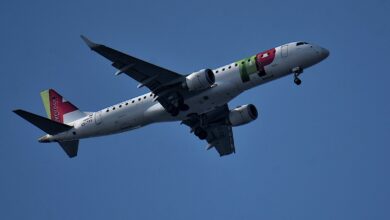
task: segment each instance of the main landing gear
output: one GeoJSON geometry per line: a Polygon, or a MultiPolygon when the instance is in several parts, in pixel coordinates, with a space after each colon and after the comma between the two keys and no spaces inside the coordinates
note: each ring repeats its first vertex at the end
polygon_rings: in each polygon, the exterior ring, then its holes
{"type": "Polygon", "coordinates": [[[302,72],[303,74],[303,69],[300,67],[296,67],[292,69],[292,71],[294,74],[294,82],[296,85],[300,85],[302,82],[298,77],[302,72]]]}
{"type": "Polygon", "coordinates": [[[189,110],[189,106],[185,104],[183,104],[178,106],[172,105],[170,105],[167,109],[168,112],[173,116],[177,116],[180,112],[181,111],[187,111],[189,110]]]}
{"type": "Polygon", "coordinates": [[[193,133],[201,140],[205,140],[208,136],[207,127],[208,129],[208,122],[207,118],[205,114],[201,114],[201,115],[195,113],[191,113],[187,115],[187,119],[182,121],[182,124],[186,124],[187,126],[191,127],[191,133],[193,133]]]}
{"type": "Polygon", "coordinates": [[[203,140],[207,138],[207,132],[203,129],[199,127],[197,127],[194,132],[195,135],[201,140],[203,140]]]}
{"type": "Polygon", "coordinates": [[[171,101],[172,103],[168,106],[167,111],[173,116],[177,116],[180,112],[181,111],[187,111],[189,110],[189,106],[186,104],[184,102],[183,98],[179,97],[178,97],[173,99],[172,97],[171,101]]]}

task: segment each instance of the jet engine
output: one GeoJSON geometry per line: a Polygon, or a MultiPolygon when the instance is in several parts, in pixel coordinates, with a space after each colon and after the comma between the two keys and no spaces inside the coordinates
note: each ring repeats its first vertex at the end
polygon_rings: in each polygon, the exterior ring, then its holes
{"type": "Polygon", "coordinates": [[[185,81],[183,83],[183,87],[188,89],[189,91],[193,91],[200,90],[208,88],[215,83],[215,77],[213,71],[209,69],[204,69],[197,72],[195,72],[185,77],[185,81]]]}
{"type": "Polygon", "coordinates": [[[246,104],[248,105],[243,105],[231,110],[230,111],[228,118],[229,122],[232,126],[238,126],[246,124],[258,118],[258,112],[256,108],[253,104],[246,104]]]}

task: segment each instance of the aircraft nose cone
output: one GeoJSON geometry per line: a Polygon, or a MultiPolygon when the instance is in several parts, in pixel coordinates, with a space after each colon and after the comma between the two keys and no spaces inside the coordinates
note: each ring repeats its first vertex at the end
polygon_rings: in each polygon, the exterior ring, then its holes
{"type": "Polygon", "coordinates": [[[324,48],[321,48],[321,53],[322,59],[324,59],[328,57],[330,53],[328,52],[330,51],[324,48]]]}

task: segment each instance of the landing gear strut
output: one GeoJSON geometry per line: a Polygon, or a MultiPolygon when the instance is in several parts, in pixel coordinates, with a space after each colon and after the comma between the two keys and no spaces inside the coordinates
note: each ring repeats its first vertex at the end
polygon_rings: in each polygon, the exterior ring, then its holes
{"type": "Polygon", "coordinates": [[[180,98],[178,102],[178,107],[180,111],[187,111],[189,110],[189,106],[186,104],[184,102],[183,98],[180,98]]]}
{"type": "Polygon", "coordinates": [[[169,105],[167,109],[167,110],[171,115],[175,117],[176,116],[178,115],[180,110],[178,109],[180,108],[178,108],[173,105],[169,105]]]}
{"type": "Polygon", "coordinates": [[[180,111],[188,111],[189,110],[189,106],[185,104],[183,104],[179,106],[180,111]]]}
{"type": "Polygon", "coordinates": [[[181,111],[187,111],[189,110],[189,106],[185,104],[181,104],[183,105],[179,105],[177,108],[175,105],[170,105],[167,109],[168,112],[173,116],[177,116],[180,112],[181,111]]]}
{"type": "Polygon", "coordinates": [[[167,107],[167,111],[173,116],[175,117],[176,116],[181,112],[179,111],[187,111],[189,110],[189,106],[186,104],[184,102],[183,98],[178,94],[174,94],[169,97],[168,96],[168,100],[170,100],[171,104],[167,107]]]}
{"type": "Polygon", "coordinates": [[[302,82],[298,77],[302,72],[303,74],[303,69],[300,67],[296,67],[292,69],[292,71],[294,74],[294,82],[296,85],[300,85],[302,82]]]}

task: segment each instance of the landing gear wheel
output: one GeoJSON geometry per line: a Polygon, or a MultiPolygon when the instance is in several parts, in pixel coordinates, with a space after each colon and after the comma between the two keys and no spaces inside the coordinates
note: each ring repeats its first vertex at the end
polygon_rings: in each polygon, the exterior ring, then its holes
{"type": "Polygon", "coordinates": [[[199,127],[197,128],[196,128],[194,132],[197,137],[202,140],[206,139],[207,137],[207,132],[203,129],[199,127]]]}
{"type": "Polygon", "coordinates": [[[188,111],[189,110],[189,106],[183,103],[183,105],[182,103],[179,107],[180,111],[188,111]]]}
{"type": "Polygon", "coordinates": [[[300,85],[302,82],[297,76],[294,80],[294,82],[296,85],[300,85]]]}
{"type": "Polygon", "coordinates": [[[171,115],[175,117],[176,116],[178,115],[180,111],[179,110],[178,108],[173,108],[171,112],[170,110],[171,115]]]}
{"type": "Polygon", "coordinates": [[[206,131],[202,131],[199,136],[198,136],[200,140],[203,140],[207,138],[207,132],[206,131]]]}
{"type": "Polygon", "coordinates": [[[169,107],[168,105],[167,111],[173,116],[177,116],[179,113],[179,109],[174,106],[175,105],[170,105],[169,107]]]}
{"type": "Polygon", "coordinates": [[[300,67],[296,67],[292,69],[292,71],[294,74],[294,82],[296,85],[300,85],[302,82],[298,77],[299,75],[303,73],[303,69],[300,67]]]}
{"type": "Polygon", "coordinates": [[[179,98],[177,103],[178,103],[179,106],[184,105],[184,101],[183,98],[179,98]]]}
{"type": "Polygon", "coordinates": [[[196,136],[200,136],[198,135],[204,130],[202,128],[198,127],[196,128],[195,128],[194,133],[196,136]]]}

